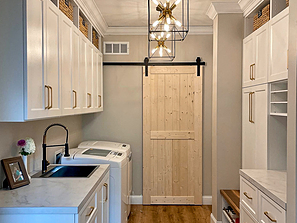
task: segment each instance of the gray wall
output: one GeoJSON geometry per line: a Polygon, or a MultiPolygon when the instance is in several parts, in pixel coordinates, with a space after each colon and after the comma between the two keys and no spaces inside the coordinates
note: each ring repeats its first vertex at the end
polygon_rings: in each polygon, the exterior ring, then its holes
{"type": "MultiPolygon", "coordinates": [[[[22,123],[0,123],[0,160],[6,158],[18,156],[18,149],[16,145],[17,141],[26,137],[30,137],[34,139],[36,146],[36,152],[28,157],[28,171],[32,173],[37,170],[41,170],[42,150],[41,143],[42,145],[42,138],[45,128],[49,125],[53,123],[60,123],[65,125],[69,130],[69,143],[71,147],[75,147],[81,142],[82,130],[81,132],[82,127],[81,116],[72,116],[68,117],[58,118],[38,121],[33,121],[22,123]]],[[[65,130],[55,127],[48,131],[47,144],[60,143],[65,143],[65,130]]],[[[52,162],[54,154],[55,148],[48,148],[47,155],[49,161],[52,162]]],[[[4,177],[4,173],[1,165],[0,170],[0,181],[1,187],[4,177]]]]}
{"type": "Polygon", "coordinates": [[[214,50],[213,55],[214,59],[213,68],[213,83],[212,130],[212,207],[212,213],[217,220],[221,222],[221,200],[220,189],[239,189],[239,170],[241,167],[241,107],[241,92],[242,50],[243,28],[243,15],[239,14],[218,14],[213,22],[213,44],[214,50]]]}
{"type": "MultiPolygon", "coordinates": [[[[105,140],[123,142],[131,144],[133,152],[133,190],[135,195],[142,195],[142,67],[104,66],[104,112],[97,114],[92,114],[83,116],[83,140],[105,140]]],[[[211,104],[212,92],[211,88],[212,84],[212,35],[188,35],[184,42],[177,43],[176,50],[176,59],[173,61],[189,61],[194,62],[198,55],[206,62],[204,77],[203,118],[203,195],[211,195],[211,104]]],[[[142,62],[147,55],[147,36],[106,36],[103,41],[126,41],[130,42],[130,54],[123,56],[104,56],[104,61],[135,61],[142,62]]]]}

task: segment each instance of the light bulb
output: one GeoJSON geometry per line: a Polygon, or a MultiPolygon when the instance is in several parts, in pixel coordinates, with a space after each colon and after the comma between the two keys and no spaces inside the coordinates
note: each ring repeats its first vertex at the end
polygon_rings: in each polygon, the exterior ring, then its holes
{"type": "Polygon", "coordinates": [[[164,32],[161,32],[161,36],[163,39],[164,35],[164,32]]]}
{"type": "Polygon", "coordinates": [[[176,2],[174,4],[176,5],[180,3],[182,1],[180,0],[176,0],[176,2]]]}
{"type": "Polygon", "coordinates": [[[171,50],[168,48],[166,48],[166,51],[169,53],[171,53],[171,50]]]}
{"type": "Polygon", "coordinates": [[[161,38],[161,36],[158,36],[159,41],[161,38]]]}
{"type": "Polygon", "coordinates": [[[157,20],[153,23],[153,27],[156,27],[159,23],[159,21],[157,20]]]}
{"type": "Polygon", "coordinates": [[[169,1],[171,0],[166,0],[167,3],[171,2],[169,1]]]}
{"type": "Polygon", "coordinates": [[[159,52],[160,57],[164,56],[163,55],[163,48],[161,46],[159,52]]]}
{"type": "Polygon", "coordinates": [[[155,3],[154,4],[158,5],[160,3],[156,0],[151,0],[155,3]]]}
{"type": "Polygon", "coordinates": [[[154,48],[152,51],[152,54],[154,54],[158,48],[154,48]]]}
{"type": "Polygon", "coordinates": [[[166,40],[167,39],[170,37],[170,33],[169,32],[166,36],[166,40]]]}
{"type": "Polygon", "coordinates": [[[169,26],[166,22],[164,25],[164,30],[168,32],[169,30],[169,26]]]}
{"type": "Polygon", "coordinates": [[[183,25],[177,20],[175,20],[175,24],[180,27],[183,25]]]}
{"type": "Polygon", "coordinates": [[[152,33],[151,36],[152,39],[155,39],[156,38],[155,34],[152,33]]]}
{"type": "Polygon", "coordinates": [[[167,24],[170,24],[171,22],[170,16],[167,14],[166,16],[166,20],[167,24]]]}

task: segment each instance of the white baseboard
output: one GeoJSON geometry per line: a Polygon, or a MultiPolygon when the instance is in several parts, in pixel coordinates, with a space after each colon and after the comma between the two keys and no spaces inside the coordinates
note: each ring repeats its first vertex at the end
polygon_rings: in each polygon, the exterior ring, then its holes
{"type": "Polygon", "coordinates": [[[222,223],[222,221],[217,221],[213,214],[211,212],[211,216],[210,223],[222,223]]]}
{"type": "MultiPolygon", "coordinates": [[[[142,195],[132,195],[131,198],[131,204],[142,204],[142,195]]],[[[203,199],[203,205],[212,205],[212,196],[203,196],[202,201],[203,199]]]]}
{"type": "Polygon", "coordinates": [[[132,195],[131,198],[131,204],[137,205],[142,204],[142,195],[132,195]]]}

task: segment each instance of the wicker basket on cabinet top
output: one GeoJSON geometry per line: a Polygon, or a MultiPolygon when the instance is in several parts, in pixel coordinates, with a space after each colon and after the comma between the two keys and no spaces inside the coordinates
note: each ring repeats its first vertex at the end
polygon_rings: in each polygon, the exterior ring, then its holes
{"type": "Polygon", "coordinates": [[[70,1],[71,0],[59,0],[59,8],[73,23],[73,6],[70,1]]]}
{"type": "Polygon", "coordinates": [[[88,25],[85,20],[80,14],[79,17],[79,28],[82,33],[88,38],[88,25]]]}
{"type": "Polygon", "coordinates": [[[263,25],[270,20],[270,4],[269,4],[266,6],[261,10],[254,16],[253,25],[253,29],[254,31],[261,27],[263,25]]]}
{"type": "Polygon", "coordinates": [[[289,4],[289,0],[286,0],[286,5],[288,8],[289,4]]]}
{"type": "Polygon", "coordinates": [[[94,46],[98,49],[99,49],[99,36],[96,30],[93,28],[92,31],[92,42],[94,46]]]}

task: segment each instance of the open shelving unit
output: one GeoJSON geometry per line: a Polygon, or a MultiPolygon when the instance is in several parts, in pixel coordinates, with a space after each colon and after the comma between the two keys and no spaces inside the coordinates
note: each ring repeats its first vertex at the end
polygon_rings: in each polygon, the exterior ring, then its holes
{"type": "Polygon", "coordinates": [[[274,82],[270,84],[270,115],[275,116],[287,116],[287,112],[288,96],[288,84],[287,80],[284,81],[274,82]]]}

